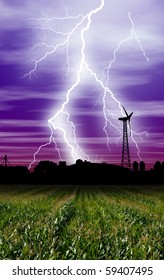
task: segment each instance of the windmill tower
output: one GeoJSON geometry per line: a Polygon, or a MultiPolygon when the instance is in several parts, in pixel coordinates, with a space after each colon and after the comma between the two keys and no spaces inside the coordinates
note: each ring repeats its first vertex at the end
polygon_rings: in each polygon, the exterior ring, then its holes
{"type": "Polygon", "coordinates": [[[2,165],[6,167],[9,166],[9,163],[7,155],[6,154],[2,160],[2,165]]]}
{"type": "Polygon", "coordinates": [[[133,113],[133,111],[129,116],[128,114],[124,107],[122,108],[124,109],[126,116],[124,117],[122,117],[117,120],[119,120],[123,122],[123,140],[122,151],[121,166],[129,168],[131,168],[130,154],[129,150],[128,135],[128,126],[129,124],[130,131],[131,133],[131,130],[130,119],[133,113]]]}

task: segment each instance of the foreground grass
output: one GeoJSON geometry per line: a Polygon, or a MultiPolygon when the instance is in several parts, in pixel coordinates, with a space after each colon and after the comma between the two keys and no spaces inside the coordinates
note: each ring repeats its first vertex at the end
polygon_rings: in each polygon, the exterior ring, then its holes
{"type": "Polygon", "coordinates": [[[161,185],[157,187],[145,186],[59,186],[0,186],[0,259],[163,259],[164,235],[164,214],[164,190],[161,185]]]}

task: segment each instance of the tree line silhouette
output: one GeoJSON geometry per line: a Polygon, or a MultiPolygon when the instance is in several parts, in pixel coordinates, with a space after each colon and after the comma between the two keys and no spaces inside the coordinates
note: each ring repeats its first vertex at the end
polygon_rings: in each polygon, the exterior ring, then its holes
{"type": "Polygon", "coordinates": [[[93,163],[79,159],[72,165],[67,165],[66,162],[62,161],[57,164],[55,162],[47,160],[41,161],[37,164],[31,173],[26,166],[6,166],[0,165],[0,184],[121,184],[164,184],[164,162],[156,161],[153,168],[149,170],[146,170],[144,161],[139,162],[135,161],[133,163],[133,168],[131,169],[126,168],[116,165],[104,163],[93,163]]]}

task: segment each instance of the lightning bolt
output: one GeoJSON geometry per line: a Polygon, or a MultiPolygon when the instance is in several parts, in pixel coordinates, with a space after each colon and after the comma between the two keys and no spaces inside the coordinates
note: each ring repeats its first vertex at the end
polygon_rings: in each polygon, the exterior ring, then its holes
{"type": "MultiPolygon", "coordinates": [[[[132,25],[131,32],[130,36],[126,39],[122,40],[114,51],[113,55],[113,59],[105,69],[107,72],[107,76],[105,84],[99,79],[97,75],[89,66],[86,60],[85,51],[86,45],[85,38],[85,34],[90,28],[92,21],[92,17],[103,9],[105,4],[104,0],[100,0],[100,5],[85,15],[80,14],[77,16],[69,16],[67,11],[65,8],[66,16],[62,18],[53,17],[53,18],[44,17],[42,18],[35,18],[29,19],[39,22],[44,22],[44,26],[39,28],[45,31],[50,31],[55,34],[60,35],[62,39],[61,42],[55,45],[48,44],[45,40],[35,45],[34,48],[39,47],[45,47],[49,50],[39,59],[34,62],[34,68],[28,73],[23,76],[31,78],[36,71],[40,63],[45,60],[48,56],[53,54],[57,52],[60,48],[65,47],[67,55],[67,67],[68,65],[67,76],[69,73],[69,45],[70,39],[78,28],[82,27],[80,32],[81,44],[81,51],[80,49],[81,56],[80,65],[77,71],[76,80],[72,85],[67,92],[65,100],[62,104],[60,109],[56,113],[53,117],[48,120],[48,124],[51,132],[49,139],[47,143],[40,146],[33,156],[33,161],[29,164],[29,170],[36,161],[36,157],[42,148],[48,146],[53,142],[58,153],[60,159],[62,159],[60,152],[54,138],[54,131],[60,131],[67,146],[71,153],[72,158],[75,162],[79,158],[85,160],[89,160],[88,155],[84,153],[78,144],[77,139],[76,133],[76,129],[74,123],[70,119],[70,115],[66,108],[69,103],[71,94],[73,93],[76,87],[80,84],[82,71],[85,69],[95,79],[96,83],[100,85],[102,89],[103,93],[103,111],[105,120],[105,124],[103,130],[106,135],[108,148],[110,148],[109,141],[109,137],[107,129],[108,122],[111,125],[121,133],[121,130],[109,120],[109,117],[116,118],[108,109],[106,103],[106,99],[108,94],[118,106],[122,114],[123,114],[121,103],[120,101],[116,99],[113,92],[108,88],[109,78],[109,73],[113,63],[116,61],[117,57],[116,55],[122,44],[130,40],[134,37],[138,43],[143,54],[147,61],[149,60],[143,48],[135,31],[135,27],[129,12],[128,16],[130,21],[132,25]],[[50,22],[55,20],[64,21],[71,20],[74,19],[78,21],[75,25],[70,32],[62,32],[55,29],[51,27],[50,22]],[[66,128],[61,121],[63,117],[66,121],[66,128]],[[83,28],[82,25],[86,25],[83,28]]],[[[136,133],[132,131],[132,138],[135,144],[138,151],[138,156],[140,156],[140,151],[137,143],[133,137],[136,133]]]]}
{"type": "MultiPolygon", "coordinates": [[[[107,76],[106,81],[106,82],[104,90],[103,103],[103,109],[105,121],[105,124],[103,129],[106,135],[107,141],[107,146],[110,150],[109,142],[110,143],[109,135],[107,129],[108,123],[114,128],[122,134],[120,129],[111,122],[108,117],[109,116],[113,118],[117,118],[117,116],[114,116],[108,109],[106,103],[106,98],[108,91],[111,95],[111,96],[118,104],[122,114],[123,116],[123,111],[122,109],[121,102],[118,101],[108,89],[107,87],[110,80],[110,71],[112,67],[112,64],[116,61],[117,57],[117,53],[123,44],[133,39],[134,38],[137,42],[142,53],[147,62],[149,61],[149,59],[146,54],[145,50],[144,50],[137,34],[135,30],[135,26],[133,20],[132,20],[130,12],[128,14],[129,21],[131,22],[131,28],[130,35],[128,38],[124,39],[121,40],[116,48],[113,53],[113,58],[109,63],[108,67],[104,68],[102,72],[104,73],[105,69],[107,73],[106,76],[107,76]]],[[[145,131],[141,133],[140,134],[135,132],[132,129],[131,134],[131,136],[132,140],[135,144],[137,151],[137,155],[141,161],[142,159],[140,155],[140,149],[138,145],[138,144],[134,138],[134,135],[137,136],[141,137],[141,135],[146,134],[147,136],[147,132],[145,131]]]]}
{"type": "MultiPolygon", "coordinates": [[[[39,43],[35,45],[33,49],[39,47],[37,46],[42,47],[51,48],[51,50],[46,52],[45,55],[40,58],[40,59],[36,60],[34,64],[34,68],[28,73],[23,76],[23,78],[28,77],[31,79],[33,74],[34,74],[38,67],[38,65],[50,55],[56,52],[61,47],[66,46],[67,50],[67,62],[69,65],[68,52],[68,47],[70,38],[78,27],[82,24],[85,18],[84,16],[80,15],[76,16],[78,17],[70,17],[56,18],[54,17],[50,19],[48,18],[42,18],[36,19],[38,18],[32,18],[28,20],[35,20],[40,22],[45,21],[48,23],[48,27],[40,27],[41,30],[50,30],[57,34],[59,34],[63,36],[66,36],[62,42],[54,46],[55,45],[49,45],[44,41],[39,43]],[[62,32],[56,31],[53,27],[53,29],[49,27],[49,22],[55,20],[59,20],[63,21],[65,20],[69,20],[72,19],[80,19],[80,22],[77,23],[71,32],[64,33],[62,32]]],[[[56,118],[62,113],[67,115],[67,121],[70,126],[72,130],[73,135],[75,135],[75,128],[73,123],[69,121],[69,114],[66,112],[64,112],[65,105],[69,102],[69,98],[70,92],[68,91],[67,97],[65,103],[63,103],[62,107],[52,119],[48,120],[48,123],[50,128],[51,134],[48,142],[40,146],[33,156],[33,161],[30,163],[28,168],[31,169],[32,165],[36,162],[36,157],[42,148],[47,146],[54,142],[56,150],[58,151],[59,158],[62,160],[61,154],[53,137],[53,131],[52,126],[54,129],[58,129],[63,132],[63,137],[68,147],[71,149],[73,158],[74,158],[74,150],[72,145],[71,145],[67,139],[66,131],[60,127],[55,125],[52,121],[56,118]]]]}
{"type": "Polygon", "coordinates": [[[82,29],[81,34],[82,47],[81,48],[81,60],[79,69],[77,72],[77,77],[76,81],[71,87],[68,91],[67,93],[65,102],[63,103],[61,109],[56,113],[54,117],[48,120],[49,123],[51,123],[54,129],[57,129],[62,131],[64,138],[65,141],[67,145],[71,150],[71,154],[73,159],[75,160],[79,158],[79,154],[76,152],[77,148],[80,152],[82,159],[86,159],[89,160],[89,158],[82,150],[79,146],[76,139],[75,127],[73,123],[73,122],[70,121],[70,115],[65,109],[66,105],[69,103],[70,97],[71,94],[74,90],[79,84],[81,80],[81,74],[83,70],[84,66],[90,72],[87,64],[85,58],[85,49],[86,45],[84,35],[89,29],[92,21],[91,19],[94,14],[96,14],[103,9],[104,5],[104,0],[101,0],[101,3],[99,7],[93,10],[84,17],[83,16],[83,20],[87,18],[87,21],[86,26],[82,29]],[[66,114],[67,116],[67,122],[70,126],[71,130],[73,134],[74,143],[76,147],[76,150],[75,148],[69,141],[69,140],[66,136],[66,131],[60,127],[55,124],[55,122],[57,118],[60,114],[66,114]]]}
{"type": "MultiPolygon", "coordinates": [[[[61,34],[59,35],[66,36],[65,40],[55,46],[49,45],[45,42],[38,44],[41,46],[45,46],[48,48],[52,48],[52,50],[46,52],[44,56],[39,59],[35,61],[33,69],[28,73],[24,75],[24,78],[27,77],[31,78],[37,69],[39,64],[44,60],[50,55],[57,52],[59,48],[66,46],[67,50],[67,63],[69,66],[69,59],[68,52],[69,42],[70,38],[75,32],[84,22],[86,20],[87,22],[84,28],[82,29],[81,34],[82,47],[81,48],[81,60],[79,69],[77,72],[77,77],[76,81],[67,92],[66,99],[58,111],[53,117],[48,120],[49,126],[51,130],[51,134],[49,140],[49,142],[40,146],[34,155],[32,163],[30,163],[29,168],[35,163],[37,154],[40,152],[41,148],[45,147],[51,143],[53,138],[53,133],[52,129],[61,131],[63,135],[64,140],[71,152],[72,157],[74,161],[79,158],[86,159],[88,160],[89,158],[82,150],[79,146],[76,139],[75,127],[74,123],[70,121],[70,114],[66,110],[66,106],[69,102],[71,94],[74,90],[79,84],[81,79],[81,75],[83,68],[85,64],[85,40],[84,35],[89,29],[91,22],[91,17],[98,12],[103,9],[104,5],[104,0],[101,0],[101,3],[99,7],[91,11],[87,14],[85,16],[81,14],[76,17],[68,16],[68,14],[62,18],[58,18],[54,17],[50,19],[46,18],[38,18],[40,19],[33,18],[29,20],[44,21],[61,20],[80,19],[80,20],[70,32],[61,34]],[[73,143],[71,143],[67,135],[66,129],[62,128],[61,125],[57,125],[57,120],[61,115],[65,115],[69,129],[73,137],[73,143]]],[[[60,34],[59,33],[59,32],[53,29],[53,33],[54,32],[60,34]]],[[[41,27],[45,30],[46,28],[41,27]]]]}
{"type": "Polygon", "coordinates": [[[55,145],[55,149],[57,150],[59,157],[61,161],[63,160],[61,156],[60,151],[57,145],[53,136],[53,130],[50,124],[49,123],[49,127],[51,132],[49,139],[50,140],[46,143],[40,146],[39,146],[38,150],[34,153],[33,157],[33,161],[29,164],[28,168],[29,170],[33,167],[32,166],[36,161],[36,156],[40,151],[43,147],[45,147],[49,145],[53,142],[55,145]]]}

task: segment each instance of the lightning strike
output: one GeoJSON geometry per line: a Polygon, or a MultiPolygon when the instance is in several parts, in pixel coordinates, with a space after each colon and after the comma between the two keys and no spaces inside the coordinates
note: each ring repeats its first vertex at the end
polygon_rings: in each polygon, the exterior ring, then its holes
{"type": "MultiPolygon", "coordinates": [[[[43,61],[49,56],[57,52],[58,49],[65,46],[68,47],[69,42],[70,38],[78,28],[82,24],[86,17],[82,16],[82,18],[79,23],[77,23],[73,29],[69,32],[67,33],[63,33],[61,34],[62,36],[67,35],[65,41],[64,39],[61,43],[54,45],[48,45],[46,42],[40,43],[40,46],[46,46],[47,48],[51,48],[52,50],[46,52],[44,56],[43,56],[39,59],[35,61],[34,66],[34,68],[29,72],[23,76],[23,78],[27,77],[32,78],[32,76],[36,71],[38,67],[39,64],[43,61]]],[[[75,17],[53,18],[49,20],[59,20],[74,19],[74,18],[78,19],[80,17],[81,19],[81,15],[77,17],[75,17]]],[[[35,18],[32,20],[43,20],[43,18],[39,19],[35,19],[35,18]]],[[[56,30],[53,29],[54,33],[56,33],[56,30]]],[[[38,44],[35,45],[38,46],[38,44]]],[[[57,32],[60,33],[62,32],[57,32]]],[[[47,18],[46,20],[48,20],[47,18]]]]}
{"type": "Polygon", "coordinates": [[[49,123],[51,123],[55,131],[55,129],[57,129],[62,131],[63,133],[64,139],[68,147],[71,148],[71,154],[74,161],[79,158],[79,156],[75,150],[74,146],[73,145],[69,143],[69,141],[66,136],[66,133],[62,128],[55,125],[55,121],[57,117],[61,114],[66,114],[67,116],[67,123],[70,124],[71,129],[73,134],[74,143],[75,143],[77,149],[79,149],[82,159],[86,159],[89,160],[89,158],[82,150],[79,146],[76,139],[75,127],[73,123],[74,122],[70,122],[70,115],[65,109],[66,105],[69,103],[70,97],[71,94],[74,90],[79,84],[81,80],[81,75],[83,68],[83,66],[86,66],[86,69],[90,70],[89,69],[85,59],[85,49],[86,45],[84,35],[89,29],[91,24],[91,20],[92,16],[102,10],[104,6],[104,0],[101,0],[101,5],[97,8],[94,10],[93,10],[84,17],[84,19],[88,19],[87,20],[86,26],[82,29],[81,34],[82,47],[81,48],[81,60],[79,69],[77,72],[77,77],[76,81],[68,91],[67,93],[65,102],[62,105],[61,109],[56,113],[54,117],[48,120],[49,123]]]}
{"type": "MultiPolygon", "coordinates": [[[[69,73],[69,47],[70,39],[78,28],[82,27],[80,33],[81,43],[81,47],[80,51],[81,55],[80,65],[76,75],[76,80],[68,90],[66,96],[65,100],[62,104],[60,109],[56,113],[53,117],[48,120],[48,124],[51,130],[51,134],[47,143],[40,146],[36,152],[33,157],[33,161],[29,164],[29,170],[36,161],[36,157],[42,148],[47,146],[54,142],[56,150],[58,151],[59,157],[62,161],[61,155],[53,136],[54,131],[59,131],[62,133],[64,141],[71,152],[71,156],[75,162],[79,158],[89,160],[88,155],[84,153],[77,143],[76,129],[74,123],[70,119],[70,114],[67,112],[66,107],[69,103],[71,95],[75,89],[81,82],[81,75],[84,67],[90,75],[95,79],[96,83],[100,85],[103,91],[103,112],[105,120],[105,124],[102,130],[105,132],[107,141],[107,146],[110,150],[110,141],[108,133],[107,128],[108,123],[113,127],[121,134],[121,130],[109,120],[109,116],[116,120],[116,116],[109,111],[106,104],[106,100],[108,93],[123,114],[122,109],[121,102],[115,97],[113,92],[108,88],[108,84],[110,79],[109,74],[112,64],[116,61],[117,57],[117,53],[123,43],[125,43],[133,38],[135,38],[138,43],[143,55],[148,62],[149,58],[147,57],[136,32],[134,23],[131,18],[130,11],[128,14],[129,19],[132,25],[130,35],[128,38],[121,40],[116,48],[113,53],[113,58],[109,63],[108,67],[104,68],[104,72],[106,69],[106,80],[105,84],[99,79],[97,75],[89,66],[86,60],[85,49],[86,47],[85,34],[90,28],[92,21],[92,17],[96,14],[103,10],[105,4],[105,0],[100,0],[101,2],[99,6],[91,11],[85,15],[80,14],[77,16],[69,16],[67,11],[65,7],[64,8],[66,16],[62,18],[55,17],[51,18],[46,17],[40,18],[34,18],[29,20],[34,20],[38,22],[42,22],[46,23],[43,27],[39,27],[41,30],[54,32],[53,33],[61,36],[62,38],[61,42],[55,45],[50,45],[46,43],[46,40],[35,45],[34,48],[39,47],[45,47],[49,49],[40,59],[36,60],[34,64],[34,68],[28,73],[23,76],[31,78],[37,69],[40,63],[45,60],[48,56],[53,54],[57,52],[59,48],[65,47],[67,56],[67,67],[68,65],[67,76],[69,73]],[[51,27],[50,22],[56,20],[62,21],[73,20],[72,19],[79,20],[72,29],[71,31],[67,32],[62,32],[55,29],[51,27]],[[61,116],[66,118],[67,128],[63,128],[61,124],[59,123],[61,116]],[[68,137],[68,131],[71,136],[68,137]],[[83,28],[82,25],[86,25],[83,28]]],[[[137,134],[136,132],[132,131],[131,137],[136,146],[138,152],[136,153],[140,159],[140,150],[138,145],[133,136],[137,134]]]]}
{"type": "MultiPolygon", "coordinates": [[[[135,26],[133,20],[132,20],[130,12],[128,14],[129,21],[131,22],[131,28],[130,35],[128,38],[124,39],[121,40],[116,48],[113,53],[113,58],[109,63],[108,67],[104,68],[103,71],[104,73],[105,69],[107,73],[106,76],[107,76],[106,81],[105,87],[107,88],[108,84],[110,80],[110,76],[109,74],[112,67],[112,64],[116,61],[117,57],[117,53],[123,44],[133,39],[134,38],[137,42],[139,45],[140,49],[143,54],[143,55],[147,62],[149,61],[149,59],[146,55],[146,53],[142,46],[142,45],[137,34],[135,30],[135,26]]],[[[119,131],[121,135],[121,130],[111,122],[108,118],[108,116],[115,118],[115,116],[107,109],[106,102],[106,98],[107,92],[111,93],[110,91],[106,91],[107,90],[104,91],[103,104],[104,104],[103,109],[105,121],[105,124],[103,129],[106,135],[107,141],[107,146],[110,150],[109,142],[110,143],[109,135],[107,129],[107,127],[108,123],[118,131],[119,131]]],[[[140,134],[135,133],[137,132],[132,131],[131,136],[132,140],[135,144],[137,151],[137,155],[141,161],[142,159],[140,155],[140,150],[138,144],[135,139],[134,140],[133,134],[138,135],[140,138],[140,134]]],[[[121,103],[115,98],[113,98],[113,93],[111,96],[118,104],[121,111],[121,113],[123,113],[121,103]]]]}
{"type": "Polygon", "coordinates": [[[46,143],[40,146],[39,146],[38,150],[34,153],[33,157],[33,161],[29,164],[28,169],[30,170],[32,166],[36,161],[36,156],[40,151],[43,147],[45,147],[49,145],[50,145],[53,141],[55,145],[55,149],[57,150],[59,157],[61,161],[63,160],[61,156],[60,151],[58,148],[53,136],[53,131],[49,123],[49,127],[51,132],[49,139],[50,140],[46,143]]]}
{"type": "MultiPolygon", "coordinates": [[[[44,60],[50,55],[54,53],[61,47],[67,46],[67,63],[69,63],[68,56],[68,47],[70,38],[78,28],[78,27],[82,25],[85,20],[87,20],[87,22],[86,27],[83,28],[81,32],[81,39],[82,43],[81,52],[81,61],[79,69],[77,73],[77,79],[76,81],[68,91],[67,93],[65,102],[62,104],[61,108],[52,118],[48,120],[49,126],[54,128],[54,130],[58,130],[62,132],[64,140],[67,145],[71,150],[71,154],[73,159],[75,160],[79,158],[79,154],[75,151],[75,147],[72,145],[67,137],[67,135],[66,131],[62,127],[57,125],[55,122],[58,116],[62,114],[66,115],[67,117],[67,123],[69,126],[72,132],[73,137],[73,141],[76,147],[80,152],[83,158],[88,160],[89,158],[82,150],[79,146],[76,139],[75,127],[73,123],[68,119],[70,119],[70,115],[65,109],[66,105],[69,103],[70,97],[70,96],[73,91],[78,85],[79,84],[81,79],[80,75],[82,71],[85,60],[85,44],[84,33],[89,29],[91,22],[91,17],[98,12],[103,9],[104,5],[104,0],[101,0],[101,3],[99,7],[93,10],[89,13],[85,15],[85,16],[81,14],[76,17],[68,16],[61,18],[51,18],[51,20],[62,20],[77,19],[81,19],[69,33],[63,34],[61,35],[67,35],[66,39],[62,42],[61,43],[54,46],[51,51],[47,51],[44,56],[43,56],[38,60],[35,61],[34,68],[28,73],[23,76],[25,77],[29,77],[30,79],[37,69],[39,64],[44,60]]],[[[49,139],[49,142],[40,146],[37,151],[34,155],[34,159],[33,162],[29,165],[30,169],[33,163],[34,164],[36,160],[36,155],[38,154],[42,147],[44,147],[50,144],[52,140],[52,129],[51,131],[51,135],[49,139]]],[[[40,18],[38,19],[34,18],[32,19],[38,21],[44,20],[48,20],[50,19],[40,18]]],[[[48,47],[52,47],[53,46],[46,46],[48,47]]],[[[53,31],[56,32],[56,30],[53,31]]]]}

